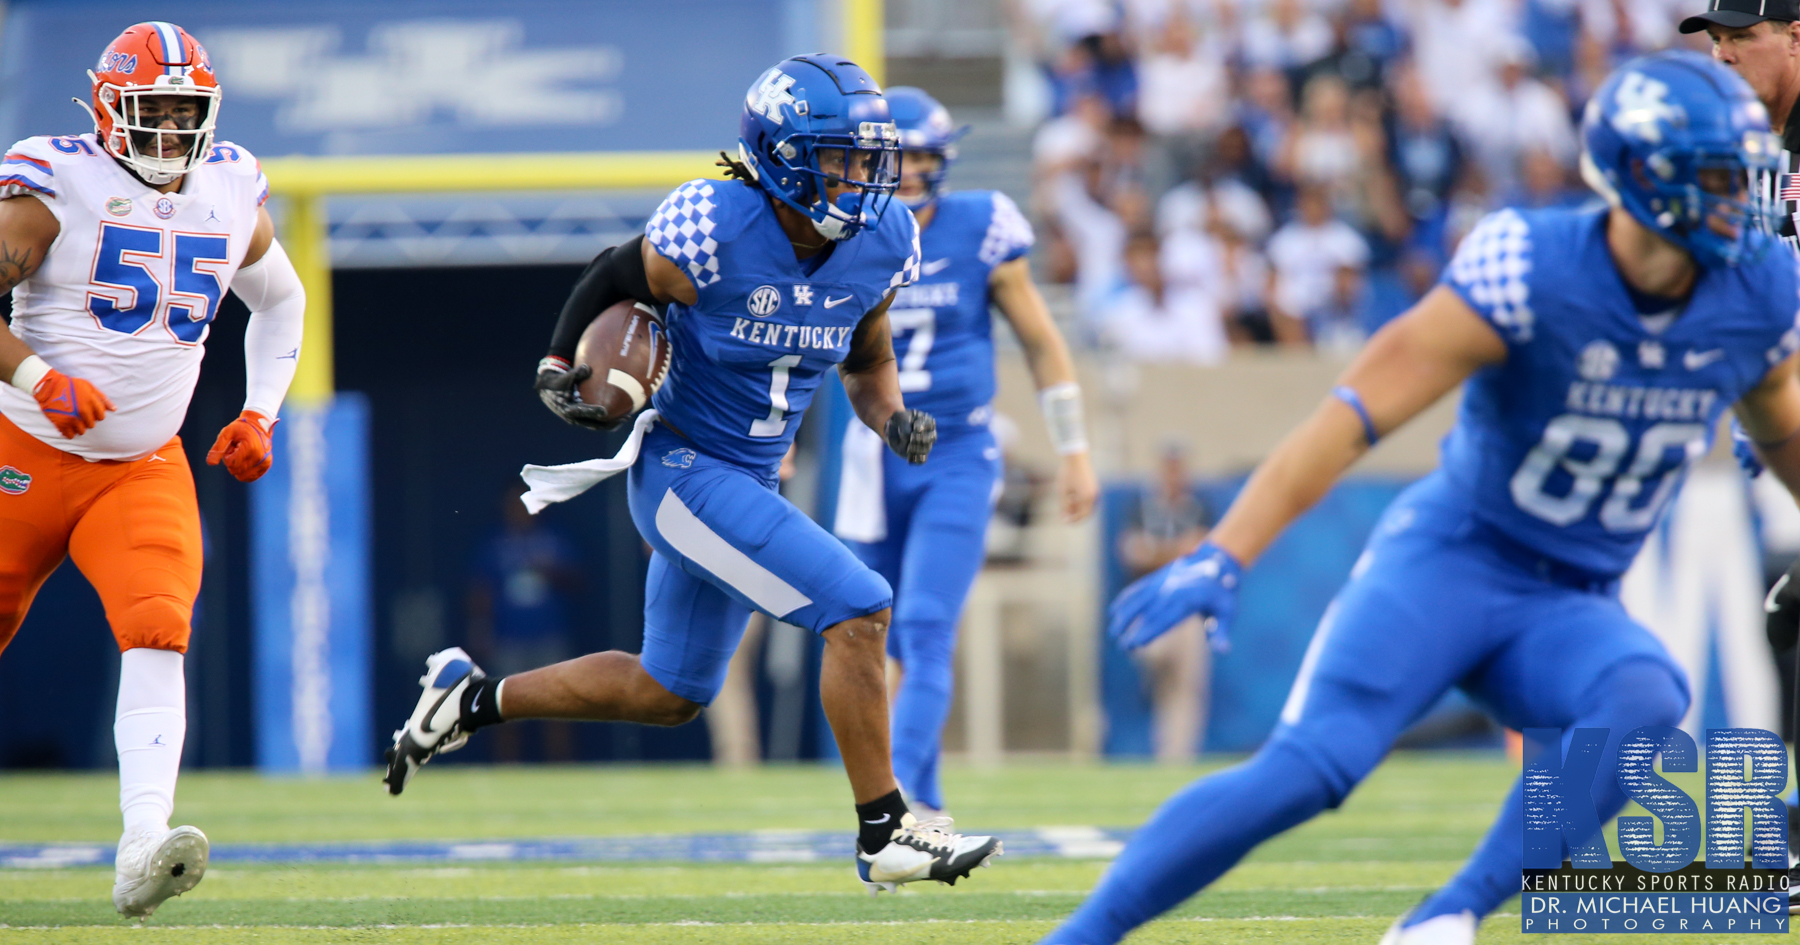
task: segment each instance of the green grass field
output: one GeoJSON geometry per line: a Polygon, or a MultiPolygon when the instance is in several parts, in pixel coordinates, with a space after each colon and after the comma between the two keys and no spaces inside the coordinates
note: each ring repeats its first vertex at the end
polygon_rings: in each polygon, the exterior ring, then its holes
{"type": "MultiPolygon", "coordinates": [[[[489,863],[390,867],[336,864],[215,865],[196,891],[165,904],[143,929],[112,912],[109,868],[0,870],[0,945],[11,943],[743,943],[1032,943],[1075,907],[1105,867],[1100,861],[1007,857],[954,888],[920,884],[872,900],[853,877],[851,865],[489,863]]],[[[401,799],[384,797],[376,779],[271,780],[240,773],[184,776],[175,821],[205,828],[216,845],[269,842],[527,838],[798,829],[851,831],[849,800],[840,772],[827,767],[783,767],[738,772],[672,765],[667,767],[451,768],[426,771],[401,799]]],[[[1516,771],[1502,756],[1396,755],[1343,808],[1265,845],[1211,889],[1129,940],[1135,943],[1375,943],[1391,921],[1451,874],[1485,828],[1516,771]]],[[[1187,768],[1039,764],[994,771],[951,769],[945,779],[961,826],[971,830],[1137,825],[1172,791],[1215,765],[1187,768]]],[[[116,842],[116,781],[108,775],[0,775],[0,843],[116,842]]],[[[1516,900],[1486,923],[1482,943],[1544,940],[1519,934],[1516,900]]],[[[1618,936],[1551,936],[1557,942],[1617,942],[1618,936]]],[[[1672,936],[1660,940],[1722,942],[1718,936],[1672,936]]]]}

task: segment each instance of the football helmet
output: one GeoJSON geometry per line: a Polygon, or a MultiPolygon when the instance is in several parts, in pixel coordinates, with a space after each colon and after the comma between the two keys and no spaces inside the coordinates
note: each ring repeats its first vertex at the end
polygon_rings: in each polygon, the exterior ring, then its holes
{"type": "Polygon", "coordinates": [[[956,128],[947,109],[922,89],[902,86],[888,88],[884,93],[893,120],[899,132],[902,151],[920,151],[938,155],[940,162],[937,170],[923,175],[927,189],[923,198],[899,198],[912,210],[919,211],[933,204],[939,195],[950,165],[957,156],[956,141],[969,131],[969,126],[956,128]]]}
{"type": "Polygon", "coordinates": [[[840,57],[818,53],[786,59],[763,73],[749,88],[740,124],[739,159],[764,191],[810,219],[821,235],[833,240],[847,239],[866,227],[874,230],[899,181],[900,139],[879,85],[860,66],[840,57]],[[834,201],[828,198],[828,186],[848,186],[834,201]]]}
{"type": "Polygon", "coordinates": [[[1770,133],[1767,112],[1749,85],[1731,69],[1692,51],[1663,51],[1632,59],[1613,72],[1589,100],[1583,117],[1581,169],[1584,180],[1611,203],[1626,210],[1642,224],[1687,250],[1701,266],[1736,266],[1750,251],[1769,242],[1755,230],[1765,229],[1769,209],[1751,175],[1775,169],[1781,150],[1779,139],[1770,133]],[[1726,171],[1742,191],[1728,195],[1710,192],[1701,185],[1703,171],[1726,171]],[[1732,226],[1733,234],[1721,234],[1707,223],[1713,217],[1732,226]]]}
{"type": "Polygon", "coordinates": [[[114,156],[150,185],[169,184],[208,157],[222,93],[205,49],[185,30],[169,22],[153,21],[131,26],[108,45],[94,68],[87,73],[92,83],[92,104],[76,100],[91,115],[99,142],[114,156]],[[143,99],[153,96],[180,96],[193,99],[195,115],[144,114],[143,99]]]}

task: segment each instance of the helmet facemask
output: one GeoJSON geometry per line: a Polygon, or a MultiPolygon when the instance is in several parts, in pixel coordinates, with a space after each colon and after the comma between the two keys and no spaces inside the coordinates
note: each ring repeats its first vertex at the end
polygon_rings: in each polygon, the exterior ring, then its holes
{"type": "Polygon", "coordinates": [[[856,135],[797,132],[776,143],[766,158],[778,167],[786,185],[786,175],[793,174],[796,187],[793,199],[781,198],[811,219],[820,234],[831,240],[848,239],[864,227],[874,228],[899,184],[901,156],[896,129],[891,122],[862,122],[856,135]],[[834,199],[829,199],[832,191],[839,190],[834,199]]]}
{"type": "Polygon", "coordinates": [[[184,76],[159,76],[154,84],[123,87],[101,82],[89,72],[98,89],[97,105],[103,115],[95,115],[96,129],[104,147],[148,184],[155,186],[170,183],[197,166],[208,156],[217,116],[220,89],[193,84],[184,76]]]}

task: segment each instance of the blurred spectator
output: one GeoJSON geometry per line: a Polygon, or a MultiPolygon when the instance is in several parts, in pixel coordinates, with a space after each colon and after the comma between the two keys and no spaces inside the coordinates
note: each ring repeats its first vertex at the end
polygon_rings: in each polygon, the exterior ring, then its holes
{"type": "Polygon", "coordinates": [[[1269,0],[1243,25],[1241,53],[1245,62],[1254,69],[1282,71],[1295,70],[1324,57],[1333,50],[1334,36],[1330,23],[1300,0],[1269,0]]]}
{"type": "Polygon", "coordinates": [[[1050,281],[1073,282],[1087,341],[1101,340],[1101,328],[1148,316],[1160,331],[1179,324],[1187,293],[1208,300],[1227,338],[1347,347],[1429,289],[1458,240],[1477,219],[1501,205],[1554,206],[1590,199],[1576,177],[1576,118],[1590,91],[1624,58],[1684,40],[1673,29],[1692,0],[1011,0],[1012,20],[1060,90],[1059,110],[1033,141],[1033,206],[1040,223],[1040,272],[1050,281]],[[1160,292],[1125,258],[1134,239],[1141,257],[1158,241],[1160,292]],[[1297,206],[1303,189],[1323,199],[1322,205],[1297,206]],[[1271,238],[1269,220],[1292,221],[1271,238]]]}
{"type": "MultiPolygon", "coordinates": [[[[502,677],[569,659],[574,654],[569,636],[575,601],[581,587],[580,560],[573,545],[540,518],[530,514],[519,499],[526,489],[516,482],[505,491],[501,504],[501,525],[479,549],[467,594],[468,639],[480,662],[491,675],[502,677]]],[[[528,724],[541,730],[546,761],[573,760],[572,723],[544,721],[528,724]]],[[[520,761],[522,725],[510,725],[494,728],[494,759],[503,762],[520,761]]]]}
{"type": "Polygon", "coordinates": [[[1315,343],[1339,350],[1359,344],[1362,332],[1359,320],[1364,271],[1369,257],[1368,245],[1356,230],[1334,216],[1326,190],[1316,184],[1301,187],[1296,203],[1298,217],[1276,232],[1269,242],[1268,257],[1272,268],[1269,293],[1271,322],[1276,339],[1285,344],[1315,343]]]}
{"type": "Polygon", "coordinates": [[[1138,118],[1150,136],[1145,174],[1148,193],[1158,195],[1171,188],[1183,169],[1196,165],[1231,117],[1229,78],[1224,66],[1224,50],[1204,42],[1186,10],[1176,5],[1169,11],[1141,60],[1138,118]]]}
{"type": "Polygon", "coordinates": [[[1503,64],[1496,83],[1471,91],[1462,115],[1463,132],[1473,144],[1491,184],[1504,194],[1519,185],[1520,163],[1527,150],[1542,150],[1564,167],[1572,169],[1578,150],[1568,102],[1559,92],[1529,73],[1535,56],[1523,38],[1512,37],[1503,47],[1503,64]]]}
{"type": "Polygon", "coordinates": [[[1218,283],[1215,261],[1209,258],[1200,264],[1209,272],[1200,280],[1173,282],[1165,276],[1162,243],[1153,231],[1141,230],[1130,235],[1124,250],[1125,278],[1097,301],[1102,335],[1130,359],[1143,362],[1184,362],[1201,365],[1218,363],[1228,354],[1229,343],[1219,309],[1212,293],[1218,283]]]}
{"type": "MultiPolygon", "coordinates": [[[[1172,764],[1191,760],[1200,749],[1204,733],[1210,674],[1210,653],[1199,618],[1190,618],[1133,654],[1146,676],[1153,706],[1155,754],[1158,761],[1172,764]]],[[[1207,533],[1207,513],[1194,496],[1186,470],[1184,450],[1173,443],[1163,449],[1157,481],[1139,497],[1120,536],[1118,552],[1132,581],[1197,548],[1207,533]]]]}
{"type": "Polygon", "coordinates": [[[1460,120],[1471,96],[1481,93],[1494,84],[1506,43],[1515,35],[1510,5],[1502,0],[1411,0],[1408,18],[1413,32],[1414,56],[1428,93],[1439,112],[1460,120]]]}
{"type": "Polygon", "coordinates": [[[1525,208],[1565,207],[1579,205],[1593,197],[1592,193],[1574,181],[1568,168],[1546,150],[1539,148],[1528,149],[1521,157],[1518,186],[1503,199],[1504,205],[1525,208]]]}

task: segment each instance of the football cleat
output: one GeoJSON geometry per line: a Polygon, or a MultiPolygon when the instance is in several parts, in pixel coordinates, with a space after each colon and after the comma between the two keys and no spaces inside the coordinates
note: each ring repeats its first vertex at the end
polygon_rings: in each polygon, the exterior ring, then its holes
{"type": "Polygon", "coordinates": [[[877,896],[882,889],[895,893],[899,884],[923,880],[933,880],[953,886],[958,878],[967,877],[973,869],[990,865],[992,858],[1003,853],[1001,841],[989,836],[963,836],[953,832],[953,821],[946,816],[922,822],[909,813],[903,816],[889,843],[873,855],[864,853],[858,843],[857,873],[871,894],[877,896]]]}
{"type": "Polygon", "coordinates": [[[115,860],[114,906],[119,913],[128,917],[147,918],[167,899],[178,896],[195,887],[203,877],[208,863],[209,843],[203,832],[191,825],[172,829],[127,831],[121,838],[115,860]]]}
{"type": "Polygon", "coordinates": [[[1403,927],[1408,915],[1396,920],[1380,941],[1380,945],[1474,945],[1479,922],[1472,911],[1439,915],[1409,927],[1403,927]]]}
{"type": "Polygon", "coordinates": [[[486,675],[460,647],[453,647],[428,656],[426,672],[418,681],[424,689],[412,715],[403,727],[395,731],[393,745],[386,753],[388,770],[383,782],[389,795],[399,795],[413,776],[432,756],[462,748],[471,734],[462,727],[462,697],[468,686],[486,679],[486,675]]]}

